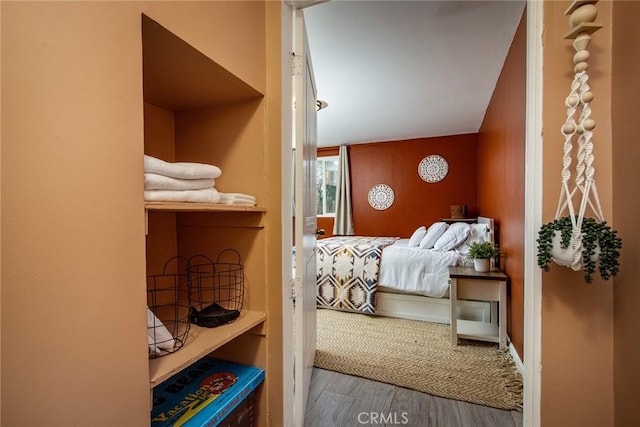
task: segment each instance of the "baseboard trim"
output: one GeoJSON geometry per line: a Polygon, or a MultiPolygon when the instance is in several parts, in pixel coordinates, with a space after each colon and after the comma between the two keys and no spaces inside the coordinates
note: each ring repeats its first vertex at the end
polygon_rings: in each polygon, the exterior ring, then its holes
{"type": "Polygon", "coordinates": [[[507,335],[507,340],[509,343],[508,349],[515,363],[518,370],[523,378],[524,378],[524,365],[521,359],[511,341],[509,337],[507,335]]]}

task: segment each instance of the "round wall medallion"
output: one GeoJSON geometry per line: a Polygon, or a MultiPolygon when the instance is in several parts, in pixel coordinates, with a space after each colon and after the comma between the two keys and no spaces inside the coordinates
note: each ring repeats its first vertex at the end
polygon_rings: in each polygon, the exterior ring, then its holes
{"type": "Polygon", "coordinates": [[[383,184],[379,184],[374,186],[369,190],[368,197],[369,204],[375,209],[380,210],[384,210],[389,208],[393,204],[394,200],[394,193],[391,187],[387,185],[383,184]]]}
{"type": "Polygon", "coordinates": [[[441,155],[431,155],[422,159],[418,166],[418,175],[425,181],[431,183],[438,182],[445,178],[448,172],[449,168],[447,161],[441,155]]]}

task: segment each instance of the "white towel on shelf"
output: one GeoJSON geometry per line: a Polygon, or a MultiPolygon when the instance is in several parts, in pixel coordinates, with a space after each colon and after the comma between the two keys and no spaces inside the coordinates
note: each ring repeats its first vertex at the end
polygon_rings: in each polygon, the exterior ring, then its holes
{"type": "Polygon", "coordinates": [[[255,206],[256,202],[251,201],[242,199],[238,199],[220,198],[222,199],[218,202],[221,204],[246,205],[244,206],[255,206]]]}
{"type": "Polygon", "coordinates": [[[253,196],[240,193],[220,193],[220,203],[225,204],[231,204],[240,205],[255,206],[256,204],[256,198],[253,196]]]}
{"type": "Polygon", "coordinates": [[[144,155],[144,172],[157,174],[175,178],[188,179],[217,178],[223,173],[217,166],[201,163],[179,162],[171,163],[148,155],[144,155]]]}
{"type": "Polygon", "coordinates": [[[215,184],[215,180],[212,178],[190,179],[181,179],[153,173],[144,173],[144,190],[192,190],[213,188],[215,184]]]}
{"type": "Polygon", "coordinates": [[[231,205],[252,206],[256,206],[256,202],[245,201],[241,200],[231,200],[227,199],[226,200],[222,200],[218,203],[222,204],[231,205]]]}
{"type": "Polygon", "coordinates": [[[160,320],[155,315],[149,307],[147,307],[148,340],[148,345],[150,350],[153,355],[157,355],[162,353],[162,350],[169,350],[173,349],[175,345],[175,341],[172,335],[160,320]]]}
{"type": "Polygon", "coordinates": [[[216,189],[212,188],[207,189],[193,190],[152,190],[144,191],[144,197],[146,201],[180,202],[216,203],[220,203],[220,195],[216,189]]]}
{"type": "Polygon", "coordinates": [[[256,200],[255,196],[245,194],[241,193],[220,193],[221,195],[222,196],[230,198],[241,199],[246,199],[251,201],[255,201],[256,200]]]}

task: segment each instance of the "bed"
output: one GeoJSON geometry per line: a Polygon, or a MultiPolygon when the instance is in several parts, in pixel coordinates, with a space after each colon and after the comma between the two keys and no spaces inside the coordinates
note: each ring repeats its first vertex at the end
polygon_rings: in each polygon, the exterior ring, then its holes
{"type": "MultiPolygon", "coordinates": [[[[469,244],[474,241],[494,241],[494,228],[493,219],[479,216],[475,224],[460,223],[446,224],[441,222],[432,224],[429,228],[417,229],[409,240],[392,237],[343,236],[318,240],[317,271],[318,307],[329,308],[384,316],[424,320],[442,323],[450,323],[450,312],[448,296],[449,284],[448,266],[465,265],[465,255],[469,244]],[[440,234],[423,244],[432,230],[438,227],[445,229],[440,234]],[[451,231],[469,229],[467,234],[451,231]],[[451,240],[447,234],[458,234],[451,240]],[[440,239],[448,240],[438,246],[440,239]]],[[[464,301],[459,310],[459,319],[490,321],[491,306],[488,302],[464,301]]]]}

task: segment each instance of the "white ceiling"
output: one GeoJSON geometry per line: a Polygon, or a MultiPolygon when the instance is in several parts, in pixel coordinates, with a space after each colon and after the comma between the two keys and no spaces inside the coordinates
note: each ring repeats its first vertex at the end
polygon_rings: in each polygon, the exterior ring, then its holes
{"type": "Polygon", "coordinates": [[[471,133],[478,131],[524,8],[524,1],[346,1],[334,0],[306,8],[304,13],[319,100],[328,102],[328,107],[318,112],[318,128],[319,146],[325,146],[471,133]]]}

